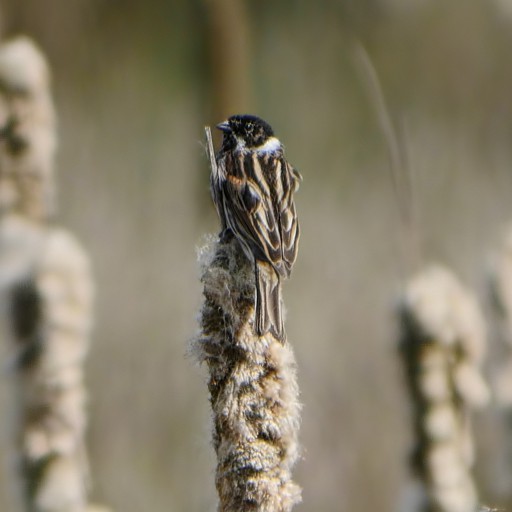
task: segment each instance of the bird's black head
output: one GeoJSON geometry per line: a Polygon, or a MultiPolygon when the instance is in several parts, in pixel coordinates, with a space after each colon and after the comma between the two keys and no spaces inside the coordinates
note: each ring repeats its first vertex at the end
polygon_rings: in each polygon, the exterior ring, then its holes
{"type": "Polygon", "coordinates": [[[269,124],[257,116],[245,114],[246,115],[233,115],[226,121],[217,125],[217,128],[224,132],[223,150],[233,149],[237,146],[243,145],[249,149],[254,149],[264,145],[269,139],[274,136],[273,130],[269,124]]]}

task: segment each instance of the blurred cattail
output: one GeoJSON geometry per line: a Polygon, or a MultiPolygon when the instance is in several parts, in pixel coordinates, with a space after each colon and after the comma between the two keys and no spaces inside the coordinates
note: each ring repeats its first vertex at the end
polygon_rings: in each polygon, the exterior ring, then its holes
{"type": "Polygon", "coordinates": [[[27,512],[83,512],[96,509],[87,506],[88,471],[84,443],[86,394],[83,382],[83,363],[89,347],[93,288],[88,259],[83,250],[71,234],[51,226],[47,221],[54,212],[53,158],[55,147],[55,116],[49,88],[49,71],[44,56],[28,38],[22,37],[0,46],[0,114],[2,130],[0,144],[0,290],[8,337],[11,341],[12,357],[10,366],[15,386],[15,456],[27,512]]]}
{"type": "Polygon", "coordinates": [[[282,512],[289,511],[300,499],[300,488],[291,480],[291,470],[298,457],[299,402],[294,355],[287,341],[281,342],[270,334],[260,337],[255,334],[253,322],[255,285],[253,265],[248,261],[235,238],[228,241],[211,240],[200,252],[201,280],[204,286],[204,302],[200,315],[200,334],[193,344],[194,354],[199,361],[207,364],[209,375],[209,387],[214,423],[213,443],[217,456],[216,485],[219,496],[219,512],[242,512],[253,511],[282,512]]]}
{"type": "Polygon", "coordinates": [[[469,417],[471,409],[485,405],[489,399],[489,392],[480,370],[486,347],[486,336],[483,318],[475,298],[458,281],[448,270],[434,265],[411,280],[404,294],[400,310],[402,330],[401,349],[413,405],[416,445],[412,459],[412,468],[422,484],[421,510],[431,512],[468,512],[477,510],[478,498],[471,471],[474,461],[474,451],[469,417]]]}
{"type": "Polygon", "coordinates": [[[50,90],[50,73],[45,58],[35,45],[27,37],[20,37],[2,45],[0,52],[0,119],[2,147],[0,154],[0,212],[15,213],[36,221],[46,220],[55,212],[55,191],[53,163],[56,144],[55,115],[50,90]]]}
{"type": "Polygon", "coordinates": [[[13,367],[16,373],[16,400],[17,408],[16,423],[19,470],[23,476],[23,493],[27,502],[27,510],[35,511],[86,510],[87,464],[84,446],[85,416],[85,391],[83,381],[83,363],[88,349],[91,317],[92,288],[88,260],[83,251],[71,235],[62,230],[52,229],[46,236],[30,274],[10,288],[9,295],[11,329],[13,345],[13,367]]]}

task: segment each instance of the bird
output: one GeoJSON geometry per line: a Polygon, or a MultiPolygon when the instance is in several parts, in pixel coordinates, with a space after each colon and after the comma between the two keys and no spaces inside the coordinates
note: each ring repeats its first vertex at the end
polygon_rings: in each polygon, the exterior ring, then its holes
{"type": "Polygon", "coordinates": [[[300,232],[294,197],[302,178],[298,171],[286,161],[283,146],[268,123],[255,115],[237,114],[216,126],[223,134],[222,146],[215,157],[216,165],[212,166],[210,182],[211,195],[221,222],[221,237],[234,236],[249,260],[254,265],[255,281],[255,329],[258,336],[262,336],[270,332],[281,341],[285,336],[282,313],[281,280],[289,277],[297,256],[300,232]]]}

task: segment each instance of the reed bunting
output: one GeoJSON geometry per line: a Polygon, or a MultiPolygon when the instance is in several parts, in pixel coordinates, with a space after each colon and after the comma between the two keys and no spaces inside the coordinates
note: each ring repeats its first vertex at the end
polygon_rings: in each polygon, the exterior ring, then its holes
{"type": "Polygon", "coordinates": [[[293,195],[298,189],[301,176],[285,159],[283,146],[275,136],[270,125],[258,117],[251,115],[235,115],[216,126],[224,133],[222,146],[216,157],[217,166],[213,166],[211,178],[211,192],[222,226],[221,237],[232,234],[236,237],[246,255],[254,264],[256,292],[255,309],[255,328],[260,337],[269,332],[281,340],[285,338],[282,314],[281,293],[281,278],[288,278],[297,255],[299,236],[299,227],[293,195]]]}

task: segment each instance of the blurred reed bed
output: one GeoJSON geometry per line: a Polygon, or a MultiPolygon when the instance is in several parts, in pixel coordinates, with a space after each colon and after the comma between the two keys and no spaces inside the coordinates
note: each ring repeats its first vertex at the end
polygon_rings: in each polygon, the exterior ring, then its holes
{"type": "Polygon", "coordinates": [[[484,319],[475,298],[448,269],[438,266],[430,266],[410,280],[402,298],[400,312],[402,330],[400,347],[412,404],[415,444],[410,465],[419,484],[419,492],[412,496],[405,509],[433,512],[465,512],[477,510],[480,502],[472,473],[474,462],[474,443],[471,428],[471,411],[482,407],[488,403],[490,396],[488,387],[482,376],[482,365],[487,345],[484,319]]]}
{"type": "Polygon", "coordinates": [[[10,343],[10,372],[12,383],[14,462],[25,510],[32,512],[83,512],[103,509],[88,505],[89,473],[84,439],[86,424],[84,373],[83,364],[89,348],[92,319],[93,286],[88,256],[72,234],[53,225],[55,212],[54,153],[56,144],[55,115],[50,88],[50,73],[45,57],[32,41],[25,37],[19,37],[0,46],[0,110],[3,126],[0,147],[0,291],[2,298],[6,340],[10,343]]]}

